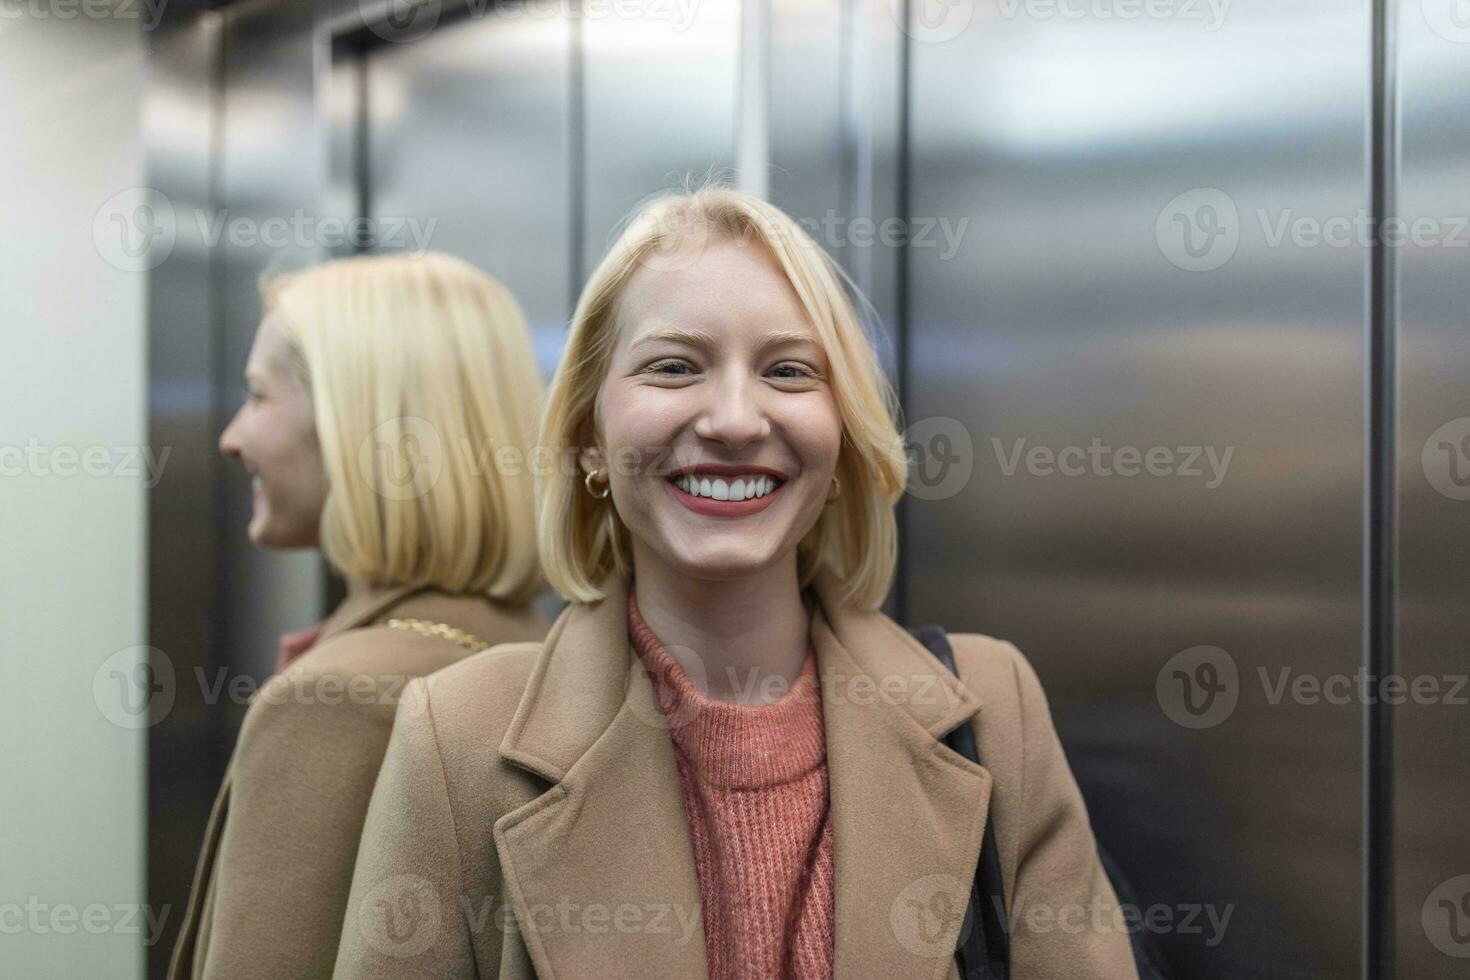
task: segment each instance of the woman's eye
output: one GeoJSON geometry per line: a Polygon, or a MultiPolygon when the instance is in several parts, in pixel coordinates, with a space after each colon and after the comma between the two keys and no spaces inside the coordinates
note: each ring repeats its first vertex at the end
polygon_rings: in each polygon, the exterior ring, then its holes
{"type": "Polygon", "coordinates": [[[681,372],[667,370],[690,367],[685,362],[674,360],[668,361],[661,361],[649,366],[648,370],[654,373],[665,374],[672,376],[681,376],[681,372]]]}
{"type": "Polygon", "coordinates": [[[783,375],[783,378],[789,380],[799,380],[807,378],[815,379],[817,377],[816,373],[807,368],[802,365],[788,362],[779,365],[772,370],[779,371],[784,371],[793,372],[783,375]]]}

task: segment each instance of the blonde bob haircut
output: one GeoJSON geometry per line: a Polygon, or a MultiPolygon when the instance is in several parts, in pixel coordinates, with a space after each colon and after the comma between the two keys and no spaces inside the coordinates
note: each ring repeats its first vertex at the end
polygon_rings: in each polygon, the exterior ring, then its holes
{"type": "Polygon", "coordinates": [[[310,398],[329,485],[319,533],[325,558],[344,576],[378,584],[430,585],[452,593],[481,594],[512,604],[524,604],[542,588],[534,532],[534,489],[527,462],[544,388],[522,311],[507,287],[465,262],[445,254],[350,257],[266,280],[261,285],[264,313],[273,315],[286,338],[291,371],[310,398]]]}
{"type": "MultiPolygon", "coordinates": [[[[897,531],[893,507],[907,485],[908,461],[898,429],[901,408],[854,306],[871,309],[849,278],[791,217],[778,208],[748,194],[715,183],[689,192],[659,196],[635,212],[584,288],[573,316],[567,347],[551,383],[540,429],[540,444],[558,460],[575,460],[581,449],[595,444],[595,407],[617,338],[619,298],[636,270],[660,265],[719,241],[763,248],[795,291],[826,353],[833,395],[842,423],[843,438],[836,471],[841,493],[798,544],[798,579],[804,589],[824,567],[836,574],[842,600],[866,609],[877,609],[890,589],[897,553],[897,531]]],[[[589,495],[578,465],[537,467],[538,535],[546,580],[569,602],[595,602],[604,596],[596,584],[609,572],[631,573],[630,534],[608,499],[589,495]]]]}

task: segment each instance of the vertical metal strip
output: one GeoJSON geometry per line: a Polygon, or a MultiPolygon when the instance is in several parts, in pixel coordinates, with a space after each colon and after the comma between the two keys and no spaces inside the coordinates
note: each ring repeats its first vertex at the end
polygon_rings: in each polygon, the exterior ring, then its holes
{"type": "MultiPolygon", "coordinates": [[[[895,325],[895,355],[898,395],[906,421],[909,414],[909,398],[912,391],[910,345],[912,323],[910,297],[912,252],[909,243],[908,229],[912,228],[911,202],[912,60],[913,46],[910,32],[912,0],[902,0],[899,45],[897,144],[895,212],[903,222],[904,233],[898,246],[894,295],[895,325]]],[[[910,496],[906,493],[899,499],[897,516],[899,539],[893,619],[901,623],[908,622],[907,590],[910,544],[908,513],[910,496]]]]}
{"type": "Polygon", "coordinates": [[[737,185],[739,189],[764,200],[769,199],[769,102],[770,40],[770,0],[743,0],[741,7],[741,35],[739,49],[739,75],[737,83],[735,148],[737,185]]]}
{"type": "MultiPolygon", "coordinates": [[[[204,249],[209,300],[208,319],[214,353],[213,375],[209,380],[211,392],[211,433],[222,434],[235,411],[234,393],[239,390],[238,377],[232,379],[226,341],[227,328],[224,305],[227,285],[225,264],[220,248],[206,245],[204,249]]],[[[224,174],[230,20],[229,11],[201,14],[201,27],[213,34],[209,124],[208,209],[217,212],[225,198],[224,174]]],[[[238,530],[227,526],[225,460],[216,452],[210,458],[211,503],[215,533],[213,546],[214,576],[217,592],[212,601],[211,632],[206,657],[213,677],[228,667],[225,615],[229,557],[222,541],[238,530]]],[[[206,711],[207,745],[211,773],[222,779],[230,749],[223,710],[206,711]]],[[[212,794],[213,784],[203,791],[212,794]]]]}
{"type": "Polygon", "coordinates": [[[565,306],[569,323],[585,279],[586,190],[585,127],[585,75],[584,32],[582,24],[580,0],[567,0],[569,33],[568,92],[569,99],[567,145],[568,158],[569,244],[570,249],[568,294],[565,306]]]}
{"type": "MultiPolygon", "coordinates": [[[[1392,0],[1374,0],[1372,7],[1372,94],[1369,172],[1372,238],[1369,246],[1366,390],[1365,547],[1364,564],[1365,668],[1376,690],[1382,678],[1395,671],[1397,658],[1397,488],[1396,484],[1397,352],[1396,265],[1394,251],[1384,240],[1383,223],[1394,216],[1398,153],[1397,97],[1395,73],[1395,5],[1392,0]]],[[[1391,980],[1396,976],[1394,886],[1394,850],[1395,828],[1393,706],[1376,696],[1364,708],[1364,756],[1363,975],[1367,980],[1391,980]]]]}
{"type": "MultiPolygon", "coordinates": [[[[357,218],[364,220],[371,220],[374,208],[371,155],[372,111],[370,74],[370,59],[366,50],[356,52],[350,57],[357,98],[354,117],[353,162],[357,218]]],[[[371,251],[374,245],[358,245],[357,252],[371,251]]]]}

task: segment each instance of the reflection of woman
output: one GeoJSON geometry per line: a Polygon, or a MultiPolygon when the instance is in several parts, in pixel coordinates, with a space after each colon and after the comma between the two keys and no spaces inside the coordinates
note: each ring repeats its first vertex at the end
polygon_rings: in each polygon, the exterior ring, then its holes
{"type": "Polygon", "coordinates": [[[337,962],[337,977],[957,977],[952,958],[987,818],[994,821],[1006,893],[1022,915],[1039,906],[1067,928],[1014,931],[1011,957],[1015,977],[1133,978],[1127,934],[1105,912],[1116,899],[1101,868],[1084,805],[1060,748],[1036,674],[1012,645],[979,634],[953,635],[961,681],[877,608],[889,587],[897,550],[893,506],[907,479],[891,391],[832,263],[780,210],[734,191],[714,188],[653,203],[619,240],[584,290],[541,425],[541,444],[571,452],[581,465],[538,473],[541,557],[551,583],[572,601],[544,641],[509,645],[409,684],[370,807],[337,962]],[[972,719],[988,769],[944,746],[942,735],[972,719]]]}
{"type": "Polygon", "coordinates": [[[527,453],[543,387],[519,306],[503,286],[458,259],[429,254],[421,257],[363,257],[334,262],[270,282],[264,292],[265,313],[248,360],[246,401],[220,439],[221,450],[240,461],[254,477],[254,512],[248,534],[262,548],[318,547],[348,582],[348,598],[317,628],[283,638],[279,671],[251,701],[209,823],[189,904],[170,977],[329,977],[362,823],[403,685],[490,644],[543,637],[547,624],[527,603],[541,586],[533,533],[533,496],[524,455],[518,467],[500,466],[504,447],[527,453]]]}

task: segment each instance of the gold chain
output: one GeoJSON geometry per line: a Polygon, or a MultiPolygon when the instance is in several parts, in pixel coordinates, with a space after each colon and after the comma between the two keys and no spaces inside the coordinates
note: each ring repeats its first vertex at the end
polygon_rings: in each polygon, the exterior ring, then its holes
{"type": "Polygon", "coordinates": [[[451,641],[471,652],[478,652],[489,648],[489,644],[469,632],[442,623],[410,618],[395,618],[388,620],[387,625],[392,628],[414,632],[427,636],[437,636],[451,641]]]}

